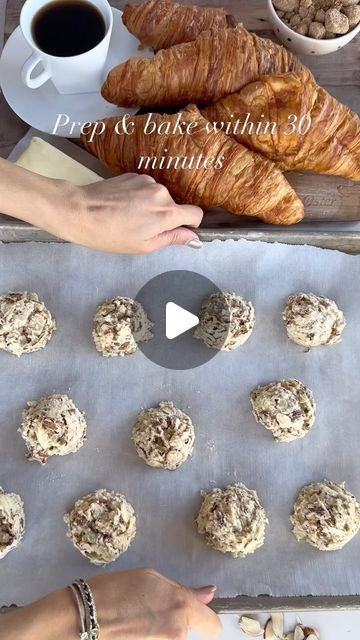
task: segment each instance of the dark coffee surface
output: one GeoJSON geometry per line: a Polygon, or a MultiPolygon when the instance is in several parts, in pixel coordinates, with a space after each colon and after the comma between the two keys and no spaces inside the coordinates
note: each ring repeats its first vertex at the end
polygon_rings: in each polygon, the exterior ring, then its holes
{"type": "Polygon", "coordinates": [[[104,19],[98,9],[87,2],[80,0],[64,0],[53,2],[47,5],[34,16],[32,27],[32,34],[35,42],[42,51],[53,56],[67,57],[81,54],[92,49],[103,39],[106,29],[104,19]]]}

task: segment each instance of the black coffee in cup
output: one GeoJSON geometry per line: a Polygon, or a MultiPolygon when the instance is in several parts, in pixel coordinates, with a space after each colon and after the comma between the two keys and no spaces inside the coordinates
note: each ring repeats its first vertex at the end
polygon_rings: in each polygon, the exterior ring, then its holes
{"type": "Polygon", "coordinates": [[[60,0],[48,3],[34,16],[32,24],[32,36],[39,49],[48,54],[59,57],[66,57],[75,56],[89,51],[101,42],[105,35],[106,29],[104,18],[98,9],[90,3],[83,0],[60,0]]]}

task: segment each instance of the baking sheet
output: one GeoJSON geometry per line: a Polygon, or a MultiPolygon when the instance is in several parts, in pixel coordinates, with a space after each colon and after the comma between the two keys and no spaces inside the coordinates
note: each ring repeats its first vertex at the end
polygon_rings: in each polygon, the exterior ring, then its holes
{"type": "Polygon", "coordinates": [[[337,482],[347,481],[348,488],[360,497],[358,400],[360,320],[360,258],[312,248],[229,241],[208,243],[200,252],[180,247],[147,257],[111,256],[68,245],[26,243],[0,245],[0,292],[11,290],[36,291],[52,311],[58,323],[58,330],[44,351],[18,358],[0,351],[0,486],[19,493],[25,501],[27,528],[23,543],[0,562],[0,603],[25,603],[80,576],[86,577],[105,571],[89,564],[67,538],[62,516],[78,497],[103,486],[126,494],[138,515],[138,533],[132,546],[109,570],[151,565],[173,578],[194,585],[217,583],[219,596],[272,594],[278,596],[359,594],[360,534],[342,552],[322,553],[294,539],[288,518],[300,486],[327,478],[337,482]],[[153,364],[140,352],[129,358],[104,359],[95,351],[91,337],[94,308],[110,295],[134,295],[151,277],[170,269],[190,269],[208,277],[223,290],[234,291],[253,301],[258,322],[248,343],[234,353],[220,353],[200,369],[173,372],[153,364]],[[199,492],[239,480],[257,491],[269,517],[265,546],[247,559],[234,559],[209,549],[197,532],[193,522],[201,503],[199,492]],[[45,468],[26,461],[24,445],[17,431],[25,402],[52,393],[68,393],[80,409],[87,411],[88,441],[77,454],[51,460],[45,468]],[[139,408],[152,406],[163,399],[171,399],[192,417],[197,432],[193,458],[174,473],[149,468],[137,457],[129,436],[139,408]],[[318,406],[316,423],[307,438],[290,444],[275,443],[268,432],[253,421],[248,395],[255,386],[286,377],[298,377],[313,390],[318,406]],[[306,352],[288,341],[280,317],[287,296],[302,289],[335,298],[349,321],[341,344],[306,352]]]}

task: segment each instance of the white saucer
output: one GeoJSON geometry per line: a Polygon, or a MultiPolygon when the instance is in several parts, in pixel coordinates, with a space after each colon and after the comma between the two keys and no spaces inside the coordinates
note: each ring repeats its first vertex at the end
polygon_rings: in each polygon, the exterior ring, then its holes
{"type": "MultiPolygon", "coordinates": [[[[128,109],[118,108],[104,100],[100,93],[60,95],[50,80],[38,89],[30,89],[21,80],[21,69],[27,58],[31,55],[31,51],[22,34],[19,26],[9,38],[3,50],[0,61],[0,84],[5,98],[15,113],[28,124],[45,133],[52,133],[55,125],[58,114],[67,114],[70,118],[70,123],[58,130],[57,135],[64,137],[78,138],[81,125],[77,125],[71,132],[71,122],[83,123],[113,116],[120,116],[126,113],[134,114],[137,109],[128,109]]],[[[108,56],[104,72],[104,79],[111,68],[131,57],[152,57],[152,53],[148,50],[140,51],[138,40],[128,32],[122,22],[122,12],[113,8],[114,23],[108,56]]]]}

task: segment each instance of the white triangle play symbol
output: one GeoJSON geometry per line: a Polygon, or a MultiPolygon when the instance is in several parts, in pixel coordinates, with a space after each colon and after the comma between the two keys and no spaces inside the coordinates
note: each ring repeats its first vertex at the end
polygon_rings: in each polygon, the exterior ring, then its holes
{"type": "Polygon", "coordinates": [[[199,318],[185,309],[172,302],[166,303],[166,338],[172,340],[192,328],[199,324],[199,318]]]}

